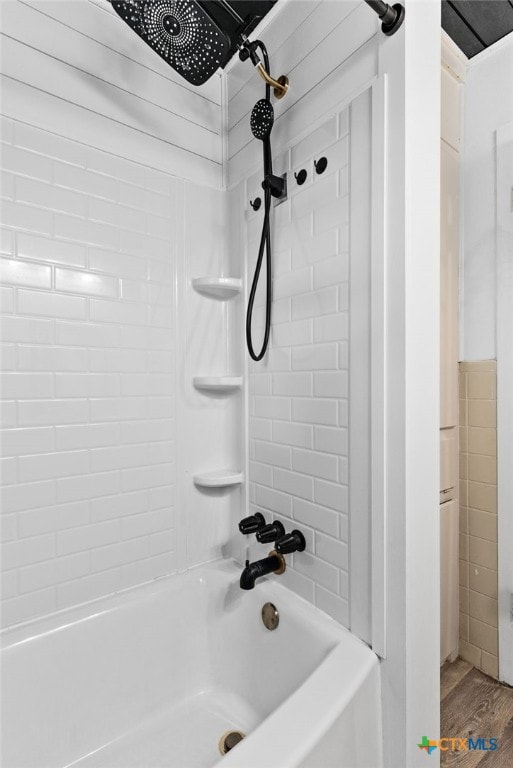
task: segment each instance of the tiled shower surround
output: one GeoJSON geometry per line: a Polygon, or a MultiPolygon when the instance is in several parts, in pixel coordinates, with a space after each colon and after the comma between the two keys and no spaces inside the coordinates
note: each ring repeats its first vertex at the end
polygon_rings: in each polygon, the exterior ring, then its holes
{"type": "MultiPolygon", "coordinates": [[[[356,163],[355,179],[370,181],[370,90],[302,134],[288,150],[275,153],[275,173],[289,172],[289,199],[273,209],[273,320],[270,349],[263,362],[247,366],[249,432],[244,429],[243,397],[214,398],[193,389],[194,375],[241,374],[245,299],[238,297],[226,305],[193,292],[190,278],[211,275],[251,276],[264,212],[254,212],[248,203],[261,191],[261,168],[252,167],[249,178],[227,192],[192,183],[20,122],[4,120],[2,262],[5,286],[2,293],[5,420],[3,483],[3,623],[10,625],[135,585],[228,554],[245,560],[237,522],[246,511],[238,488],[210,493],[195,488],[192,474],[222,467],[241,469],[249,448],[247,486],[250,508],[304,532],[308,546],[303,554],[290,556],[283,582],[346,626],[350,625],[349,540],[350,515],[368,516],[368,424],[352,419],[351,408],[359,402],[360,416],[368,413],[368,239],[368,185],[359,183],[363,199],[351,208],[351,162],[356,163]],[[352,344],[350,315],[351,300],[358,314],[352,332],[360,335],[352,344]],[[329,165],[322,174],[315,173],[314,162],[324,155],[329,165]],[[305,185],[297,185],[293,174],[303,168],[309,172],[305,185]],[[351,229],[352,215],[361,209],[365,216],[351,229]],[[354,440],[359,440],[356,460],[348,463],[354,440]],[[356,467],[360,473],[359,485],[350,481],[356,467]],[[360,357],[350,372],[350,357],[357,352],[360,357]],[[353,250],[351,230],[360,238],[353,250]]],[[[255,316],[256,348],[264,295],[259,291],[255,316]]],[[[250,557],[263,555],[262,546],[252,543],[250,557]]]]}
{"type": "MultiPolygon", "coordinates": [[[[306,536],[307,550],[294,558],[285,578],[290,587],[347,626],[349,621],[348,549],[349,361],[349,160],[350,132],[349,109],[345,109],[304,139],[278,160],[278,168],[289,168],[289,200],[274,209],[275,242],[274,247],[273,316],[270,349],[264,361],[250,365],[250,493],[253,510],[282,521],[287,531],[297,526],[306,536]],[[329,165],[322,175],[315,173],[313,160],[325,155],[329,165]],[[293,173],[303,168],[308,172],[306,184],[298,186],[293,173]]],[[[249,264],[253,263],[258,246],[261,215],[248,210],[247,245],[249,264]]],[[[255,316],[255,348],[259,350],[263,317],[263,292],[255,316]]],[[[259,177],[258,173],[248,181],[248,199],[255,196],[259,177]]]]}
{"type": "Polygon", "coordinates": [[[497,560],[497,501],[496,426],[496,361],[460,362],[459,382],[460,386],[460,636],[459,652],[463,658],[493,677],[498,678],[498,612],[497,593],[498,583],[497,560]]]}
{"type": "Polygon", "coordinates": [[[3,395],[3,463],[2,532],[3,624],[8,625],[172,572],[178,564],[175,530],[174,399],[174,290],[173,217],[178,191],[171,176],[8,119],[3,124],[2,166],[3,170],[2,233],[3,395]]]}

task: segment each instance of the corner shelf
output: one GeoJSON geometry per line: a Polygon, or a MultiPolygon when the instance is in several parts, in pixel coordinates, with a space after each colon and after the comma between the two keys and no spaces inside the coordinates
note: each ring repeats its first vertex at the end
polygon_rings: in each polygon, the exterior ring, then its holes
{"type": "Polygon", "coordinates": [[[194,484],[201,487],[213,488],[220,487],[226,487],[241,484],[244,479],[243,473],[228,469],[221,469],[195,474],[193,477],[194,484]]]}
{"type": "Polygon", "coordinates": [[[192,279],[192,286],[198,292],[209,297],[224,300],[230,299],[241,292],[242,286],[242,280],[238,278],[224,277],[201,277],[192,279]]]}
{"type": "Polygon", "coordinates": [[[230,376],[222,376],[218,377],[210,376],[197,376],[193,378],[193,384],[196,389],[205,390],[221,393],[228,393],[241,388],[243,380],[242,377],[230,376]]]}

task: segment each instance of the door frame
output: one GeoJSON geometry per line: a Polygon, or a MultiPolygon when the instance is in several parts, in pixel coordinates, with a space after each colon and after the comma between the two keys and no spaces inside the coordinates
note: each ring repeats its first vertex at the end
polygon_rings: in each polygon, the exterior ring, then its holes
{"type": "Polygon", "coordinates": [[[511,336],[513,325],[513,232],[513,121],[498,128],[496,132],[496,231],[497,351],[497,476],[498,504],[498,573],[499,679],[513,685],[513,560],[511,553],[513,538],[513,475],[511,471],[513,464],[513,344],[511,336]]]}

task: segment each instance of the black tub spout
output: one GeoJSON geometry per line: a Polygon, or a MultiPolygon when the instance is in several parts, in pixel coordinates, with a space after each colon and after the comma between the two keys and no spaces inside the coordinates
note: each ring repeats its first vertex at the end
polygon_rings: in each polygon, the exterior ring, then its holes
{"type": "Polygon", "coordinates": [[[285,570],[286,565],[283,556],[272,550],[267,557],[255,562],[250,563],[248,559],[240,578],[240,587],[244,590],[249,590],[254,588],[256,579],[271,573],[282,574],[285,570]]]}

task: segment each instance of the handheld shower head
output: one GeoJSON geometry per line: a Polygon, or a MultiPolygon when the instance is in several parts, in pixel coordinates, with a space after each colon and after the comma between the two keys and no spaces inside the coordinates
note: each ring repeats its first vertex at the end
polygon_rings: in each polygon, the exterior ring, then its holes
{"type": "Polygon", "coordinates": [[[265,98],[259,100],[255,105],[252,111],[250,119],[250,127],[254,137],[259,140],[264,141],[269,138],[274,122],[274,110],[272,104],[265,98]]]}
{"type": "Polygon", "coordinates": [[[207,81],[218,68],[225,65],[230,55],[230,41],[226,33],[221,30],[199,3],[194,0],[111,0],[112,7],[125,22],[157,53],[175,70],[193,85],[200,85],[207,81]]]}

